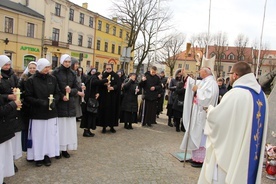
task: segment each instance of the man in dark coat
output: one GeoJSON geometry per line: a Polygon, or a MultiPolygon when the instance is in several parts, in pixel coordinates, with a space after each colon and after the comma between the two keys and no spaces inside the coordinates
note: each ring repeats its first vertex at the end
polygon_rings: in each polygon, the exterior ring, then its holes
{"type": "Polygon", "coordinates": [[[109,82],[104,86],[99,88],[99,95],[100,93],[99,100],[99,105],[100,103],[99,110],[99,120],[98,125],[103,127],[102,132],[102,133],[106,133],[106,127],[109,126],[112,133],[115,133],[116,131],[113,126],[118,126],[119,112],[120,95],[121,87],[121,83],[118,75],[114,72],[111,64],[106,64],[105,69],[103,73],[103,79],[107,78],[109,82]]]}
{"type": "Polygon", "coordinates": [[[141,121],[143,126],[147,125],[150,126],[156,122],[156,117],[157,107],[156,102],[157,104],[158,95],[162,87],[160,78],[156,75],[157,69],[155,66],[152,66],[150,71],[145,73],[145,76],[142,77],[142,81],[140,82],[140,86],[143,88],[144,92],[144,99],[142,113],[142,119],[141,121]]]}
{"type": "Polygon", "coordinates": [[[161,83],[162,87],[160,91],[160,97],[158,98],[157,107],[157,118],[159,117],[160,113],[162,113],[163,110],[164,98],[166,90],[167,77],[165,77],[165,72],[163,71],[161,71],[159,76],[160,76],[161,83]]]}

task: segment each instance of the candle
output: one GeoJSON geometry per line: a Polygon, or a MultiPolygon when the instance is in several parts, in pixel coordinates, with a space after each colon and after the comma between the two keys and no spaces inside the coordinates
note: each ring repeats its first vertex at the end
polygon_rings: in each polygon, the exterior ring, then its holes
{"type": "MultiPolygon", "coordinates": [[[[66,92],[66,97],[69,101],[69,94],[70,93],[66,92]]],[[[70,88],[68,87],[70,86],[66,86],[66,89],[70,88]]]]}
{"type": "MultiPolygon", "coordinates": [[[[86,84],[83,83],[81,83],[81,85],[82,87],[86,84]]],[[[82,97],[82,102],[84,102],[84,97],[82,97]]],[[[84,89],[82,88],[82,92],[84,93],[84,89]]]]}
{"type": "Polygon", "coordinates": [[[109,87],[110,87],[110,83],[111,75],[110,75],[106,78],[108,79],[108,83],[107,88],[108,88],[108,92],[110,92],[109,87]]]}
{"type": "Polygon", "coordinates": [[[53,102],[53,98],[54,100],[53,95],[54,94],[50,94],[49,98],[48,96],[49,100],[49,110],[53,110],[50,108],[50,106],[53,102]]]}
{"type": "Polygon", "coordinates": [[[136,86],[135,91],[135,95],[137,95],[138,90],[138,86],[136,86]]]}
{"type": "MultiPolygon", "coordinates": [[[[14,88],[14,93],[16,96],[16,101],[20,101],[20,95],[21,93],[19,88],[14,88]]],[[[17,110],[20,110],[20,107],[17,107],[17,110]]]]}

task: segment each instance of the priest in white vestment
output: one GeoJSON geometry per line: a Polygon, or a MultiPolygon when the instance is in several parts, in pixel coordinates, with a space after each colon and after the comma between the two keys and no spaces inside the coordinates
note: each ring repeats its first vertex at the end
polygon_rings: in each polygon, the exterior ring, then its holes
{"type": "Polygon", "coordinates": [[[212,74],[211,70],[207,67],[202,67],[200,70],[200,77],[203,79],[200,81],[196,81],[190,77],[188,78],[186,86],[186,92],[184,102],[183,119],[183,123],[187,132],[184,137],[179,148],[185,151],[187,145],[187,150],[192,152],[192,158],[191,165],[194,167],[201,167],[205,157],[205,147],[206,137],[203,133],[206,120],[206,111],[203,109],[211,105],[215,106],[217,103],[219,93],[219,89],[217,83],[212,74]],[[188,139],[188,145],[186,144],[188,139]],[[191,126],[189,129],[189,125],[191,126]]]}
{"type": "Polygon", "coordinates": [[[233,87],[231,90],[224,95],[219,105],[215,107],[211,106],[208,107],[207,119],[205,129],[205,133],[207,136],[206,149],[206,155],[198,182],[199,184],[212,183],[230,184],[261,183],[261,178],[267,128],[267,105],[265,96],[256,80],[254,75],[251,71],[250,66],[244,62],[239,62],[234,65],[230,73],[230,82],[233,87]]]}

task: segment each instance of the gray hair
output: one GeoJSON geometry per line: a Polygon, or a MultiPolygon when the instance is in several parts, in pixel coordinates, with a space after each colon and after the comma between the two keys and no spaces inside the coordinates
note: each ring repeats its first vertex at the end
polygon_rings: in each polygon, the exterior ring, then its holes
{"type": "Polygon", "coordinates": [[[202,68],[208,75],[212,75],[212,72],[210,68],[208,67],[202,67],[202,68]]]}

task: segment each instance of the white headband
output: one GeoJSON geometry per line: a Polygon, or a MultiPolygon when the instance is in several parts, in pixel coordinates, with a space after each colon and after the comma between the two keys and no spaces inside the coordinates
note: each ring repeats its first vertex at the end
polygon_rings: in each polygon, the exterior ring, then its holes
{"type": "Polygon", "coordinates": [[[65,60],[66,61],[71,61],[71,56],[67,54],[63,54],[60,59],[60,63],[63,64],[65,60]]]}
{"type": "Polygon", "coordinates": [[[45,67],[50,66],[51,66],[51,64],[46,58],[42,58],[38,60],[37,63],[37,69],[40,73],[45,67]]]}

